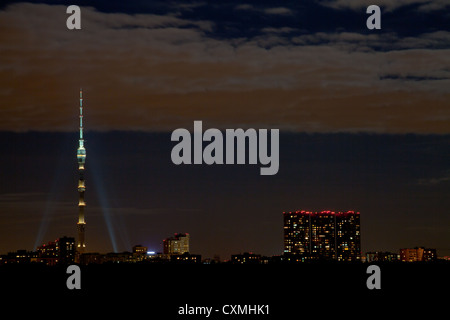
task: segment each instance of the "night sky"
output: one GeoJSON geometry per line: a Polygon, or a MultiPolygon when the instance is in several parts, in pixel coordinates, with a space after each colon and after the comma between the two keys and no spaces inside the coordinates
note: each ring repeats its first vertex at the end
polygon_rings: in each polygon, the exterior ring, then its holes
{"type": "Polygon", "coordinates": [[[271,256],[283,253],[282,211],[296,210],[355,210],[361,212],[362,252],[378,250],[398,252],[401,247],[425,246],[437,249],[439,256],[450,255],[450,88],[450,6],[448,1],[429,0],[377,1],[382,10],[382,30],[368,31],[366,25],[368,1],[308,1],[90,1],[8,2],[0,7],[0,199],[0,254],[19,249],[33,250],[39,245],[65,235],[75,237],[78,207],[76,150],[78,146],[78,94],[82,86],[85,109],[86,171],[86,248],[92,252],[130,251],[133,245],[141,244],[162,252],[162,240],[178,231],[191,234],[191,252],[228,259],[230,254],[248,251],[271,256]],[[280,128],[280,170],[276,176],[259,176],[260,165],[174,165],[171,160],[171,132],[177,128],[193,129],[193,120],[203,120],[203,128],[280,128]],[[82,30],[66,29],[66,7],[71,4],[80,5],[82,30]]]}

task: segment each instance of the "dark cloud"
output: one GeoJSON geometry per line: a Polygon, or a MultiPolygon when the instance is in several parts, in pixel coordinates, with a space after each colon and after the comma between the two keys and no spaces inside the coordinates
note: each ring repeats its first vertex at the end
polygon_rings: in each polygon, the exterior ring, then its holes
{"type": "MultiPolygon", "coordinates": [[[[393,11],[402,7],[410,6],[414,6],[417,10],[422,11],[428,11],[439,10],[443,9],[449,5],[448,1],[442,0],[398,0],[394,1],[386,0],[380,0],[375,3],[379,6],[388,11],[393,11]]],[[[322,5],[337,9],[345,9],[360,10],[374,4],[374,2],[369,0],[319,0],[318,2],[322,5]]]]}
{"type": "Polygon", "coordinates": [[[444,171],[440,177],[424,178],[419,179],[417,182],[418,185],[429,186],[434,186],[443,183],[448,183],[450,180],[450,171],[444,171]]]}
{"type": "MultiPolygon", "coordinates": [[[[449,32],[439,31],[403,38],[394,33],[380,34],[365,34],[354,32],[324,32],[297,34],[298,28],[265,26],[262,33],[249,38],[216,39],[213,33],[218,21],[182,17],[172,14],[151,14],[104,13],[89,7],[83,7],[83,29],[78,32],[68,31],[65,26],[64,6],[22,3],[10,6],[0,12],[3,64],[0,75],[0,92],[4,105],[1,112],[0,129],[14,131],[40,130],[55,131],[76,131],[73,120],[76,115],[77,91],[81,85],[85,91],[86,112],[90,115],[86,125],[97,130],[165,130],[188,125],[195,117],[220,127],[243,123],[247,126],[276,126],[287,130],[324,132],[349,131],[448,133],[448,123],[442,120],[449,111],[446,106],[449,96],[449,32]],[[394,79],[385,75],[400,75],[394,79]]],[[[271,6],[273,12],[288,12],[271,6]]]]}

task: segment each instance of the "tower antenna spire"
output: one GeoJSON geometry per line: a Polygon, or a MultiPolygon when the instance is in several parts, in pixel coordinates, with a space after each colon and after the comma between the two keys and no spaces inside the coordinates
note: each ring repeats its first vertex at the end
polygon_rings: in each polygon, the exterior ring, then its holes
{"type": "Polygon", "coordinates": [[[79,211],[77,227],[78,234],[77,247],[77,251],[81,254],[85,252],[86,245],[85,242],[85,219],[84,210],[86,205],[84,199],[85,188],[84,171],[85,167],[86,151],[84,146],[83,129],[83,103],[82,88],[80,88],[80,99],[79,131],[79,145],[77,151],[77,156],[79,176],[78,186],[79,200],[79,211]]]}

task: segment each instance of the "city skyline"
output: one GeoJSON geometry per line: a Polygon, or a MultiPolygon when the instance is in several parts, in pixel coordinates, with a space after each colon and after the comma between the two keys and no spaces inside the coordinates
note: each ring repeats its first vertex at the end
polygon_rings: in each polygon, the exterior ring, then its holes
{"type": "Polygon", "coordinates": [[[285,220],[284,227],[284,253],[271,256],[267,256],[252,252],[239,252],[225,258],[218,255],[211,257],[205,257],[190,250],[188,233],[176,233],[171,237],[163,239],[163,251],[149,251],[148,247],[138,244],[133,245],[132,249],[121,252],[81,252],[73,237],[63,236],[38,246],[36,250],[18,249],[4,254],[0,253],[0,265],[39,263],[51,266],[78,263],[83,265],[121,262],[126,263],[146,262],[161,263],[198,263],[209,264],[213,263],[256,264],[280,263],[337,262],[351,263],[396,262],[423,262],[450,261],[450,256],[438,256],[435,248],[416,247],[412,248],[400,248],[397,252],[381,251],[372,251],[364,252],[360,251],[360,239],[352,240],[352,236],[360,236],[359,225],[353,225],[359,214],[355,217],[354,212],[336,213],[332,227],[328,226],[330,211],[314,212],[297,211],[284,213],[285,220]],[[329,231],[333,232],[336,239],[330,238],[329,231]],[[335,242],[333,247],[329,249],[330,240],[335,242]],[[302,230],[309,224],[309,231],[302,230]],[[301,235],[294,234],[297,230],[301,235]],[[300,223],[297,227],[295,223],[300,223]]]}
{"type": "Polygon", "coordinates": [[[164,238],[175,232],[189,232],[191,249],[208,257],[254,251],[269,257],[283,252],[283,211],[361,211],[361,246],[363,251],[392,251],[419,246],[437,249],[438,255],[450,255],[450,198],[450,128],[449,17],[443,13],[448,6],[441,1],[433,5],[420,0],[409,0],[394,4],[382,1],[382,30],[370,31],[366,28],[367,15],[362,1],[285,1],[240,2],[156,1],[149,3],[129,1],[80,1],[82,30],[68,30],[66,25],[68,1],[32,1],[17,3],[8,0],[0,5],[0,48],[3,54],[0,72],[0,168],[4,168],[0,188],[0,252],[37,246],[63,235],[76,237],[76,218],[81,216],[80,201],[86,202],[88,252],[122,252],[139,243],[156,251],[164,238]],[[177,128],[192,128],[192,122],[201,120],[204,128],[279,129],[279,169],[274,176],[259,176],[259,167],[248,165],[174,165],[170,155],[175,144],[169,134],[177,128]],[[83,139],[90,152],[82,183],[75,153],[80,144],[80,117],[78,97],[80,86],[86,103],[83,139]]]}
{"type": "MultiPolygon", "coordinates": [[[[302,210],[283,212],[284,222],[284,251],[271,257],[288,256],[293,256],[299,262],[312,261],[316,260],[321,261],[333,260],[350,262],[361,261],[365,262],[366,258],[372,261],[422,261],[422,256],[424,252],[434,258],[425,258],[423,261],[433,261],[441,256],[447,260],[447,256],[441,255],[437,256],[436,249],[426,249],[422,246],[417,246],[413,249],[401,248],[396,251],[400,253],[394,253],[387,251],[379,250],[362,252],[360,240],[360,212],[350,211],[327,211],[316,212],[302,210]],[[408,254],[414,258],[405,258],[405,252],[413,252],[408,254]],[[392,255],[399,256],[393,260],[392,255]],[[327,247],[334,242],[332,248],[327,247]]],[[[139,253],[148,254],[176,255],[191,254],[189,242],[190,233],[174,233],[174,236],[162,240],[162,249],[155,251],[155,246],[148,248],[139,244],[134,244],[131,252],[135,253],[135,248],[139,248],[139,253]]],[[[32,251],[23,248],[9,251],[8,255],[21,252],[28,254],[33,254],[39,251],[47,245],[52,246],[62,239],[75,239],[64,235],[53,242],[43,243],[32,251]]],[[[75,258],[75,251],[79,254],[99,254],[99,252],[85,252],[85,246],[80,249],[80,236],[75,247],[75,240],[73,240],[74,251],[73,255],[74,261],[80,257],[75,258]]],[[[233,261],[234,257],[250,255],[256,255],[252,252],[242,250],[237,253],[231,254],[231,260],[226,258],[222,261],[233,261]]],[[[220,259],[220,255],[215,253],[214,257],[203,257],[203,260],[220,259]]],[[[128,248],[120,253],[130,253],[128,248]]],[[[259,253],[254,257],[262,257],[259,253]]],[[[121,252],[115,251],[108,254],[121,252]]],[[[85,240],[83,235],[81,239],[85,240]]]]}
{"type": "MultiPolygon", "coordinates": [[[[120,133],[103,134],[87,132],[90,151],[89,165],[86,169],[86,179],[91,182],[87,199],[90,230],[96,237],[88,236],[86,240],[90,245],[89,251],[109,252],[129,250],[133,244],[142,243],[150,248],[160,246],[164,235],[186,230],[192,235],[191,244],[195,251],[211,257],[215,255],[228,256],[237,252],[253,251],[266,255],[274,255],[282,252],[282,213],[285,208],[302,208],[308,211],[358,209],[362,215],[362,251],[395,251],[399,248],[420,246],[437,247],[439,255],[450,255],[446,246],[446,215],[442,208],[446,201],[446,181],[435,178],[425,179],[424,171],[432,177],[445,167],[445,148],[435,148],[447,145],[447,138],[411,136],[396,137],[394,142],[390,136],[282,134],[280,138],[281,172],[269,181],[258,176],[258,168],[247,165],[224,167],[199,166],[190,169],[174,166],[170,160],[170,135],[166,134],[120,133]],[[215,202],[219,195],[227,201],[220,209],[215,202]],[[179,195],[178,202],[171,201],[169,190],[179,195]],[[353,148],[366,148],[365,153],[352,154],[353,148]],[[126,153],[117,156],[117,141],[126,153]],[[141,198],[139,191],[142,187],[151,191],[141,198]],[[335,151],[333,160],[326,156],[331,150],[335,151]],[[152,151],[153,147],[162,152],[156,157],[152,151]],[[376,168],[375,173],[366,171],[368,167],[376,168]],[[403,159],[409,159],[410,163],[406,168],[403,159]],[[195,177],[200,184],[190,185],[195,177]],[[217,208],[217,214],[210,213],[211,208],[217,208]],[[148,156],[143,157],[143,151],[149,152],[148,156]],[[154,172],[148,168],[160,168],[154,172]],[[133,140],[136,144],[125,144],[133,140]]],[[[4,166],[12,168],[5,173],[6,180],[13,181],[19,177],[20,185],[9,184],[1,197],[3,208],[1,252],[17,249],[16,242],[22,248],[35,248],[47,239],[53,239],[63,235],[74,235],[77,200],[73,195],[74,185],[77,185],[77,161],[73,158],[78,134],[41,134],[9,134],[13,137],[2,141],[7,146],[13,142],[22,156],[3,155],[4,166]],[[40,183],[48,176],[48,172],[52,173],[51,183],[45,186],[40,183]]]]}

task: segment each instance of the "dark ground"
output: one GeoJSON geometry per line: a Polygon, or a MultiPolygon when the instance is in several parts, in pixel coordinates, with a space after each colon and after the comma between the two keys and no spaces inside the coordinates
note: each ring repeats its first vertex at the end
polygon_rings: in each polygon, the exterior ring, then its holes
{"type": "MultiPolygon", "coordinates": [[[[69,277],[64,266],[50,267],[35,265],[20,265],[0,266],[1,289],[8,303],[19,302],[23,307],[19,312],[35,314],[44,305],[46,312],[57,312],[62,316],[82,312],[94,316],[116,315],[125,311],[134,318],[144,316],[152,319],[155,314],[164,314],[164,319],[200,319],[206,316],[177,315],[180,306],[210,306],[221,311],[223,305],[246,304],[269,305],[269,315],[233,315],[239,319],[254,318],[269,319],[302,318],[332,316],[358,317],[414,314],[415,310],[427,311],[430,316],[446,307],[439,304],[437,298],[444,298],[450,284],[449,263],[437,262],[433,263],[400,263],[378,264],[381,269],[381,290],[369,290],[366,286],[368,264],[335,264],[247,265],[231,265],[227,264],[211,265],[142,264],[93,265],[81,267],[81,290],[68,290],[65,281],[69,277]]],[[[209,319],[225,318],[229,319],[234,317],[216,312],[209,319]]]]}

